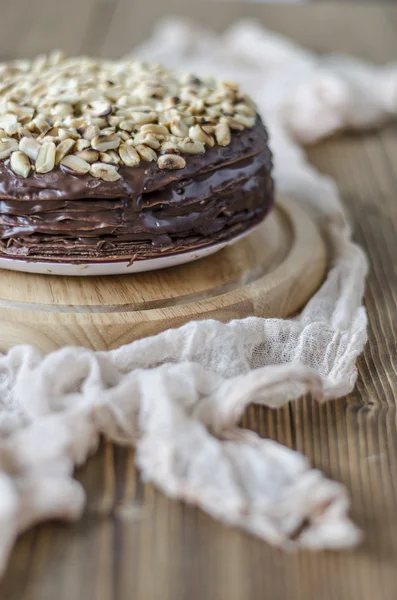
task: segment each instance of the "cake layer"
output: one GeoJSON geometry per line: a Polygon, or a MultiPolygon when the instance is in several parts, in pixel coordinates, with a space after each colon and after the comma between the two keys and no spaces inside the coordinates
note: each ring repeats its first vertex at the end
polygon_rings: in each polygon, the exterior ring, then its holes
{"type": "Polygon", "coordinates": [[[270,208],[273,200],[273,186],[271,176],[271,154],[267,146],[266,131],[258,117],[255,127],[235,134],[229,146],[209,148],[204,155],[186,156],[186,166],[183,170],[165,171],[150,163],[143,161],[134,168],[120,167],[120,179],[114,182],[106,182],[88,175],[77,176],[61,169],[23,179],[16,178],[6,161],[0,164],[0,251],[3,256],[24,257],[39,260],[63,260],[77,262],[92,260],[116,260],[126,256],[136,259],[145,258],[189,250],[229,239],[251,227],[262,220],[270,208]]]}
{"type": "Polygon", "coordinates": [[[11,169],[10,160],[0,161],[0,199],[34,200],[122,198],[131,198],[163,188],[173,182],[191,179],[258,154],[266,150],[262,157],[267,170],[271,170],[271,154],[267,147],[268,137],[267,132],[258,116],[255,127],[234,132],[229,146],[207,148],[204,154],[184,155],[187,164],[183,169],[173,170],[160,169],[156,163],[143,160],[134,167],[123,166],[119,168],[120,178],[116,181],[106,181],[95,178],[88,174],[78,175],[62,166],[47,173],[31,172],[28,178],[18,177],[11,169]]]}

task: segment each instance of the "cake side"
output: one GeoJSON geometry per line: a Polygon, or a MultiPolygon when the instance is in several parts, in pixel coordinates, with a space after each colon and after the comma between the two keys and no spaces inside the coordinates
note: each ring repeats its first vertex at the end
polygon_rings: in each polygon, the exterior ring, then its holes
{"type": "Polygon", "coordinates": [[[202,173],[196,172],[193,178],[175,180],[159,189],[121,198],[97,198],[70,200],[61,198],[48,200],[25,200],[4,199],[0,201],[0,233],[2,244],[0,251],[5,256],[79,262],[89,260],[117,260],[123,257],[149,258],[205,246],[230,239],[261,221],[271,207],[273,200],[273,186],[270,167],[270,152],[266,149],[257,154],[202,173]]]}

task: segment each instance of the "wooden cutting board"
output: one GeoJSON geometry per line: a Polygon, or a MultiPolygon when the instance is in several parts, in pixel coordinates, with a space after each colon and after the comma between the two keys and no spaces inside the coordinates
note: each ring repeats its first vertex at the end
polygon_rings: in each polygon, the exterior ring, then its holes
{"type": "Polygon", "coordinates": [[[79,345],[101,350],[114,348],[142,337],[151,335],[194,319],[214,318],[224,322],[250,315],[272,317],[284,317],[297,311],[313,294],[323,279],[326,267],[326,252],[324,243],[314,222],[293,200],[286,198],[278,201],[274,210],[264,223],[244,239],[212,256],[185,265],[152,272],[126,275],[95,277],[68,277],[28,274],[4,270],[0,270],[0,351],[5,352],[15,344],[33,344],[44,353],[66,345],[79,345]]]}

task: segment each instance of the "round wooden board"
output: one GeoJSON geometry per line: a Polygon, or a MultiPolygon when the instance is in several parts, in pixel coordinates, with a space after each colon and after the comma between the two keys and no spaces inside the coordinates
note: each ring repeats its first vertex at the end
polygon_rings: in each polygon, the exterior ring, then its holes
{"type": "Polygon", "coordinates": [[[163,270],[137,274],[100,277],[66,277],[30,274],[1,270],[0,285],[0,349],[3,353],[15,344],[32,344],[45,353],[66,345],[79,345],[101,350],[113,348],[185,323],[189,320],[211,318],[223,321],[249,316],[274,317],[285,317],[295,312],[305,304],[322,282],[326,267],[326,248],[315,223],[293,200],[287,198],[278,200],[275,208],[263,224],[244,239],[212,256],[184,265],[163,270]]]}

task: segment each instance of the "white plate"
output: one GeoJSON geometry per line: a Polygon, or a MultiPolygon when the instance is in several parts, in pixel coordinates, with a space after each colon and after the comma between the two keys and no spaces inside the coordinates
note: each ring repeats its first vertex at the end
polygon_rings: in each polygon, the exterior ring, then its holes
{"type": "Polygon", "coordinates": [[[225,247],[233,244],[253,231],[255,227],[230,240],[199,249],[174,255],[135,261],[134,263],[130,264],[129,260],[116,262],[86,263],[75,264],[69,263],[42,262],[33,260],[27,261],[22,259],[0,258],[0,268],[29,273],[71,276],[99,276],[136,273],[156,270],[175,266],[188,263],[211,255],[225,247]]]}

